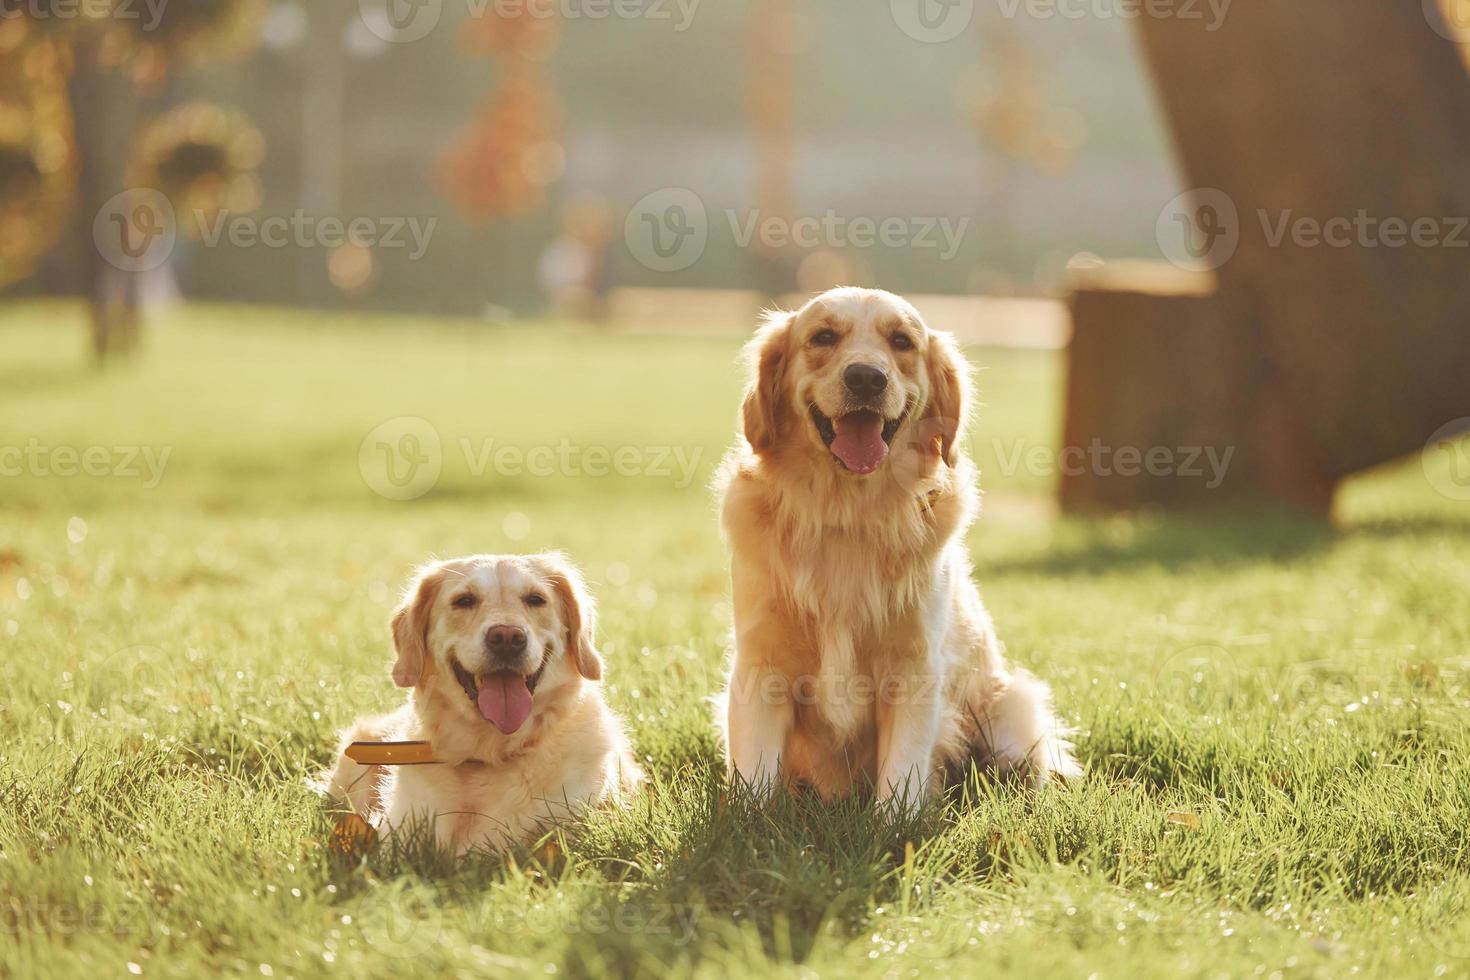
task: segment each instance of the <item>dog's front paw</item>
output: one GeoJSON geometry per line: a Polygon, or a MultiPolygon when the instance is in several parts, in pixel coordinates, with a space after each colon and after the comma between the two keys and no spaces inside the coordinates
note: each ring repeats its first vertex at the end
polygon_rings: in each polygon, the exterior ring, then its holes
{"type": "Polygon", "coordinates": [[[916,767],[904,775],[880,778],[877,788],[876,799],[878,807],[889,811],[895,816],[912,815],[921,811],[929,799],[931,780],[924,777],[916,767]]]}

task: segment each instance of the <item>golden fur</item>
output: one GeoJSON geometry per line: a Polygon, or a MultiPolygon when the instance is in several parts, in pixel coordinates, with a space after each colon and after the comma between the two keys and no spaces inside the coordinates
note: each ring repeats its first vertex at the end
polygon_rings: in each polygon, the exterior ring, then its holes
{"type": "Polygon", "coordinates": [[[435,563],[422,569],[392,619],[395,683],[410,690],[406,705],[389,715],[360,719],[343,734],[342,749],[353,740],[428,740],[444,764],[389,767],[360,765],[342,756],[319,786],[387,833],[431,823],[438,844],[459,853],[478,846],[494,848],[531,839],[551,824],[573,818],[585,807],[630,794],[642,781],[619,719],[604,702],[598,683],[604,667],[594,645],[595,608],[577,570],[558,553],[529,556],[478,556],[435,563]],[[485,719],[456,678],[452,664],[478,677],[493,669],[484,638],[489,627],[507,624],[522,628],[528,637],[524,673],[537,676],[530,716],[509,736],[485,719]],[[527,604],[534,593],[541,605],[527,604]]]}
{"type": "Polygon", "coordinates": [[[1080,774],[1044,683],[1007,663],[971,575],[963,537],[979,507],[974,468],[963,452],[964,423],[971,400],[970,371],[952,337],[929,329],[911,304],[887,292],[846,288],[826,292],[795,313],[770,313],[748,346],[752,377],[740,412],[744,439],[726,457],[718,477],[723,529],[732,553],[735,653],[724,701],[727,762],[731,773],[761,789],[775,782],[809,785],[829,797],[871,784],[881,801],[917,804],[936,786],[943,770],[973,754],[996,769],[1024,771],[1037,781],[1080,774]],[[878,470],[862,476],[840,464],[814,418],[838,419],[854,405],[843,373],[853,364],[877,366],[889,379],[881,397],[863,405],[896,430],[878,470]]]}

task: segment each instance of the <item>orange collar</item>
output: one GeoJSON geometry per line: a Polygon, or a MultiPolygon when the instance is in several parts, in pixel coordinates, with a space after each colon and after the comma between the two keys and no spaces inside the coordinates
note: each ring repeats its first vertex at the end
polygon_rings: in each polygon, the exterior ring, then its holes
{"type": "Polygon", "coordinates": [[[403,765],[442,764],[442,760],[437,759],[429,741],[353,741],[344,751],[346,757],[362,765],[403,765]]]}

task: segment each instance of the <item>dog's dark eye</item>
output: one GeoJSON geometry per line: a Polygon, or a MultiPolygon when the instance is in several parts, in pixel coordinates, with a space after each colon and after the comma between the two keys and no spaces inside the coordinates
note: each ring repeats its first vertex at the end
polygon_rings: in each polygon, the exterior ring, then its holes
{"type": "Polygon", "coordinates": [[[540,607],[545,605],[547,600],[544,596],[538,593],[530,593],[524,597],[525,604],[532,607],[540,607]]]}
{"type": "Polygon", "coordinates": [[[902,333],[894,333],[890,339],[890,343],[893,349],[899,351],[912,351],[915,347],[914,341],[906,334],[902,333]]]}
{"type": "Polygon", "coordinates": [[[454,608],[465,609],[474,607],[478,600],[473,594],[466,593],[456,596],[451,603],[454,608]]]}
{"type": "Polygon", "coordinates": [[[815,333],[811,338],[811,343],[815,346],[824,347],[833,346],[837,343],[839,338],[835,331],[828,329],[823,329],[815,333]]]}

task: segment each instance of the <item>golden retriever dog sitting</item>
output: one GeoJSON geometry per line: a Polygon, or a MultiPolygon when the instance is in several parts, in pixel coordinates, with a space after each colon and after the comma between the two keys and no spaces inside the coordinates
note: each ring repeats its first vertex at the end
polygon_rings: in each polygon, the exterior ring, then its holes
{"type": "Polygon", "coordinates": [[[945,770],[974,758],[998,771],[1023,773],[1038,784],[1081,774],[1063,727],[1054,716],[1049,686],[1024,670],[1009,666],[974,583],[963,538],[978,509],[975,469],[961,450],[971,395],[970,370],[952,336],[929,329],[911,304],[885,291],[841,287],[823,294],[795,313],[770,313],[747,348],[752,375],[741,410],[744,440],[726,457],[718,477],[724,534],[731,549],[735,653],[723,705],[728,769],[760,791],[774,785],[809,786],[827,798],[872,786],[880,803],[916,807],[941,783],[945,770]]]}
{"type": "Polygon", "coordinates": [[[391,621],[396,658],[391,675],[398,686],[409,689],[407,704],[390,715],[359,720],[344,733],[343,752],[352,741],[429,741],[437,763],[395,766],[362,765],[342,755],[320,786],[387,834],[430,825],[439,845],[458,854],[475,847],[499,848],[532,839],[550,825],[575,818],[584,808],[627,796],[643,780],[620,721],[604,701],[599,683],[604,667],[594,644],[594,605],[577,570],[559,553],[528,556],[475,556],[434,563],[422,569],[391,621]]]}

